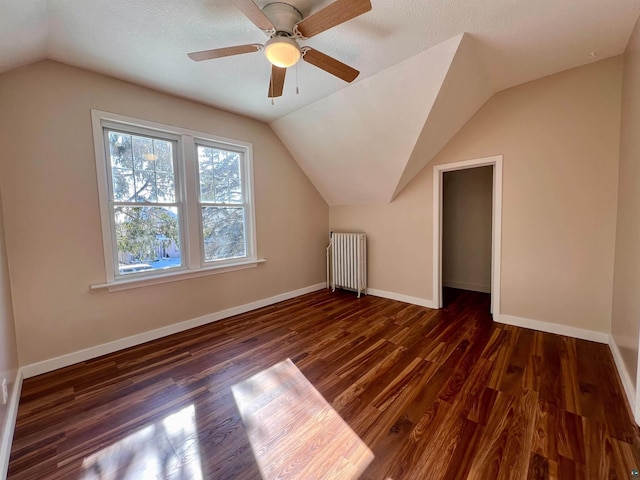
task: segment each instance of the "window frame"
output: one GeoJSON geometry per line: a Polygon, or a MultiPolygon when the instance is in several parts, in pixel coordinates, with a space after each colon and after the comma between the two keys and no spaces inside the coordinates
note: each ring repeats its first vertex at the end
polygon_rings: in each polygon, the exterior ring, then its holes
{"type": "Polygon", "coordinates": [[[246,163],[246,150],[204,138],[199,137],[194,139],[194,148],[196,169],[198,214],[200,237],[200,252],[201,264],[203,268],[215,265],[222,265],[231,262],[240,258],[245,258],[251,253],[252,249],[249,239],[253,232],[249,233],[249,229],[247,225],[247,219],[252,208],[252,196],[250,190],[245,185],[248,174],[246,163]],[[211,148],[234,152],[240,154],[240,171],[242,191],[242,203],[203,202],[201,195],[201,186],[198,161],[198,147],[211,148]],[[245,256],[218,260],[206,261],[205,249],[203,207],[216,207],[214,206],[231,207],[240,207],[244,208],[245,214],[245,256]]]}
{"type": "MultiPolygon", "coordinates": [[[[113,180],[113,175],[109,173],[110,165],[107,155],[109,148],[109,142],[106,134],[109,130],[128,135],[138,135],[161,140],[173,142],[174,154],[172,159],[175,194],[175,200],[174,205],[178,212],[178,237],[182,244],[185,237],[185,227],[184,220],[185,216],[184,191],[182,177],[182,171],[180,167],[181,159],[180,137],[175,135],[136,126],[120,124],[112,121],[102,120],[102,130],[105,164],[104,171],[107,182],[107,189],[109,213],[109,223],[111,242],[111,259],[114,281],[133,278],[146,278],[154,275],[153,271],[137,272],[122,275],[116,267],[118,256],[115,222],[115,212],[116,206],[125,203],[138,207],[158,207],[169,204],[148,202],[123,202],[115,200],[113,180]]],[[[185,270],[184,248],[181,246],[181,265],[163,272],[169,272],[185,270]]]]}
{"type": "Polygon", "coordinates": [[[98,110],[92,108],[91,113],[97,178],[106,282],[90,285],[91,289],[107,288],[112,291],[157,284],[254,267],[266,260],[257,258],[257,245],[255,231],[255,209],[253,187],[253,170],[252,147],[250,143],[209,134],[98,110]],[[113,189],[108,153],[108,143],[105,133],[107,129],[148,136],[174,142],[174,178],[179,216],[179,232],[182,266],[164,270],[155,270],[118,275],[116,271],[117,251],[115,236],[113,189]],[[245,213],[245,256],[205,262],[197,150],[198,144],[241,153],[241,182],[245,213]]]}

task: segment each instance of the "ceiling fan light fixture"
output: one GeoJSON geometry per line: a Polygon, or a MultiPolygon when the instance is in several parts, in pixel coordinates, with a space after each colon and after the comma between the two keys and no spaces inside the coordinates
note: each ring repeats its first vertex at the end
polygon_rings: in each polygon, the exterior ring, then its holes
{"type": "Polygon", "coordinates": [[[278,36],[272,38],[266,42],[264,49],[265,55],[271,64],[280,68],[287,68],[296,64],[301,57],[302,53],[297,43],[291,38],[284,36],[278,36]]]}

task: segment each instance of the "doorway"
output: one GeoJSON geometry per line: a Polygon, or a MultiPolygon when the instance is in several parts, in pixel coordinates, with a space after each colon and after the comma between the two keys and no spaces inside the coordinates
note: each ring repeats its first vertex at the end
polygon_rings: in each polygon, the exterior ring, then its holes
{"type": "Polygon", "coordinates": [[[502,189],[502,155],[434,166],[433,259],[433,302],[435,308],[441,308],[443,304],[443,285],[466,289],[491,292],[491,312],[494,316],[499,314],[500,300],[500,264],[502,189]],[[491,212],[477,213],[477,205],[468,204],[474,201],[472,198],[458,199],[454,205],[447,205],[447,210],[449,215],[457,209],[459,216],[471,209],[476,210],[476,215],[485,215],[488,223],[486,235],[491,237],[483,240],[473,238],[469,235],[457,244],[451,239],[451,235],[461,228],[454,219],[444,220],[445,206],[445,181],[449,189],[465,188],[455,183],[463,183],[471,177],[477,177],[474,181],[478,181],[483,176],[490,176],[491,191],[489,200],[491,212]],[[487,258],[474,259],[471,263],[464,265],[465,259],[458,253],[454,259],[442,257],[452,248],[463,249],[473,241],[490,243],[482,247],[487,258]],[[490,272],[482,271],[481,263],[490,262],[490,272]],[[454,172],[463,171],[462,175],[456,176],[454,172]],[[461,282],[459,278],[468,278],[461,282]],[[468,169],[475,169],[471,173],[468,169]]]}
{"type": "Polygon", "coordinates": [[[452,292],[469,291],[491,294],[492,204],[493,178],[493,165],[489,165],[450,171],[445,171],[443,175],[442,204],[442,269],[443,307],[447,307],[452,292]]]}

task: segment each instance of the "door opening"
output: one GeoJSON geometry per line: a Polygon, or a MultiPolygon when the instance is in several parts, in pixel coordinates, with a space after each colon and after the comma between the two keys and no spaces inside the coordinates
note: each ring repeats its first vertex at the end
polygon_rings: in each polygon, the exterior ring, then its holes
{"type": "Polygon", "coordinates": [[[491,294],[492,208],[493,178],[493,165],[488,165],[443,172],[442,193],[442,266],[443,308],[453,301],[452,294],[462,291],[472,291],[491,294]]]}
{"type": "Polygon", "coordinates": [[[491,292],[491,312],[495,315],[499,314],[500,300],[500,266],[502,187],[502,155],[434,166],[433,285],[434,306],[439,309],[444,305],[443,286],[447,286],[466,290],[487,291],[491,292]],[[483,190],[483,183],[486,184],[487,190],[483,190]]]}

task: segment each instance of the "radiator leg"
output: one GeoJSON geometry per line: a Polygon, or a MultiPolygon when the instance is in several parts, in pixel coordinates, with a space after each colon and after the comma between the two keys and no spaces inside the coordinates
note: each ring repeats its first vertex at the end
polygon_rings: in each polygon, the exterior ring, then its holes
{"type": "Polygon", "coordinates": [[[327,275],[326,282],[326,288],[329,289],[330,287],[330,255],[331,245],[330,243],[326,250],[326,271],[327,275]]]}

